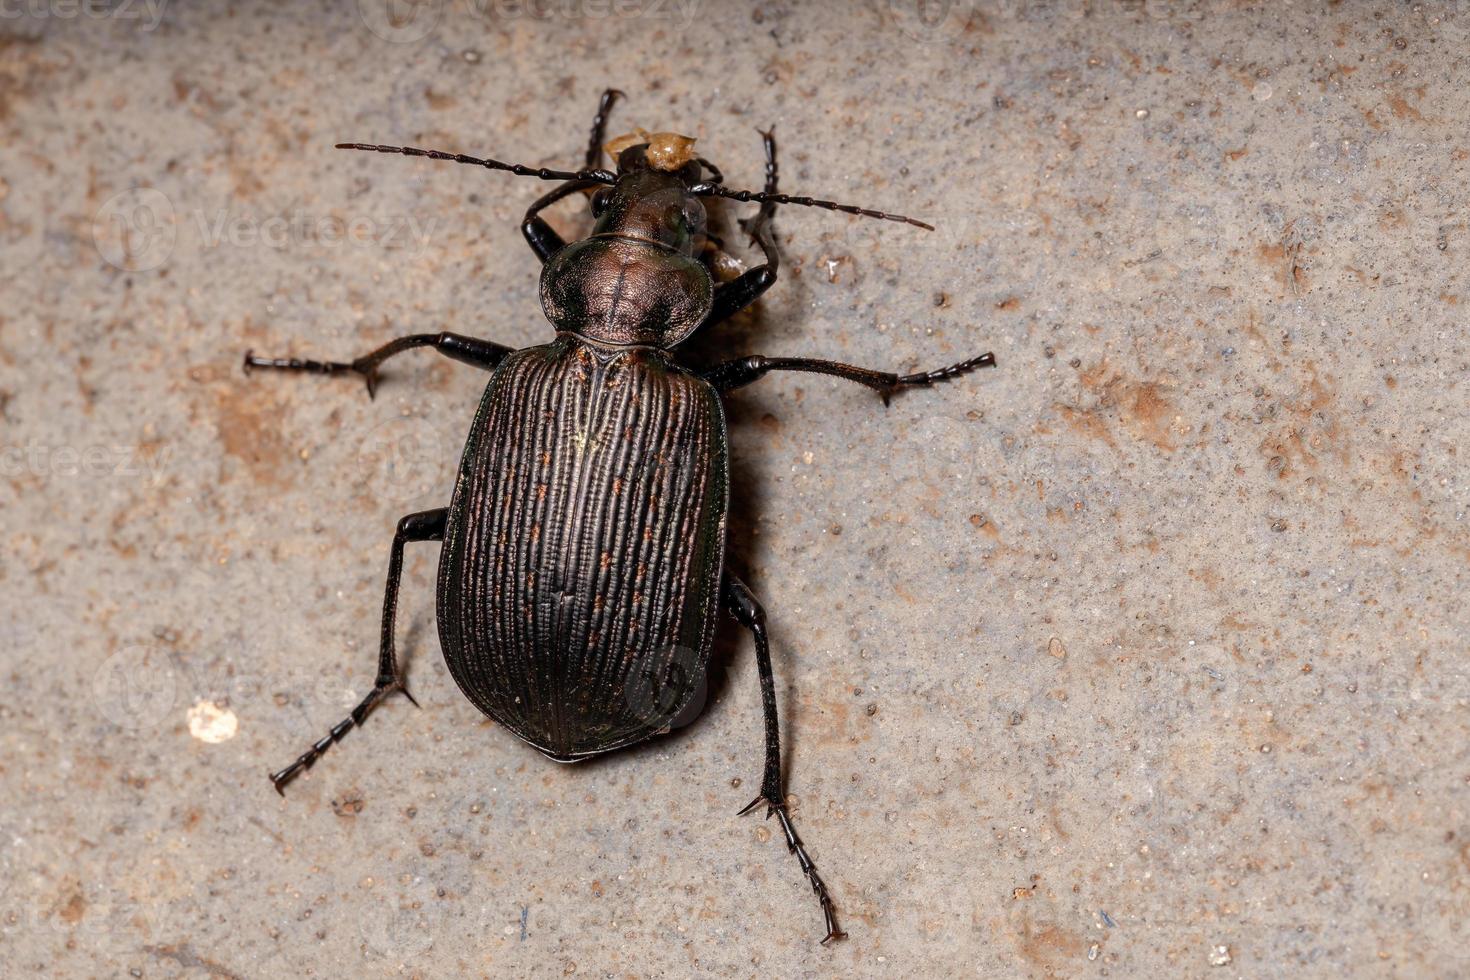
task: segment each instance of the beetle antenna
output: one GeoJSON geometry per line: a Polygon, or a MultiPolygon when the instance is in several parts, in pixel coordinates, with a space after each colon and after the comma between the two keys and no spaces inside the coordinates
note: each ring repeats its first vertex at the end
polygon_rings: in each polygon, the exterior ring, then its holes
{"type": "Polygon", "coordinates": [[[690,187],[690,194],[714,196],[745,202],[784,204],[819,207],[830,210],[904,223],[930,231],[934,231],[934,226],[910,217],[835,202],[779,193],[771,193],[728,189],[710,180],[690,187]]]}
{"type": "Polygon", "coordinates": [[[616,183],[617,176],[606,170],[596,169],[577,171],[564,171],[528,167],[518,164],[510,164],[490,159],[477,158],[462,154],[404,146],[393,146],[357,143],[338,143],[335,148],[414,156],[480,166],[490,169],[510,172],[519,176],[532,176],[543,180],[560,181],[576,180],[612,184],[616,183]]]}

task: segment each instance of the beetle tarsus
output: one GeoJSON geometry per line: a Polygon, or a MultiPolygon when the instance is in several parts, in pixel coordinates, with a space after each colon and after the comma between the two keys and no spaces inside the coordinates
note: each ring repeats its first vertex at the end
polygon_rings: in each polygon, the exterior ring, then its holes
{"type": "Polygon", "coordinates": [[[267,358],[254,356],[253,351],[246,351],[243,368],[247,376],[256,368],[263,368],[329,375],[356,373],[364,378],[370,398],[374,398],[377,384],[377,363],[365,358],[350,363],[321,361],[295,358],[267,358]]]}
{"type": "Polygon", "coordinates": [[[808,854],[789,817],[785,804],[783,804],[772,808],[780,820],[787,842],[789,851],[797,856],[800,865],[820,903],[827,933],[820,943],[824,946],[835,940],[845,938],[847,934],[838,925],[835,913],[835,906],[829,895],[825,884],[808,854]]]}
{"type": "Polygon", "coordinates": [[[846,938],[847,934],[837,923],[834,904],[828,892],[827,887],[794,827],[785,804],[771,804],[766,796],[762,795],[740,812],[747,813],[763,802],[767,804],[767,820],[773,814],[779,818],[789,851],[797,857],[800,866],[820,904],[827,932],[820,944],[825,946],[836,940],[846,938]]]}
{"type": "Polygon", "coordinates": [[[306,357],[257,357],[253,350],[245,351],[244,371],[248,374],[258,367],[269,367],[274,370],[298,370],[314,375],[340,375],[345,372],[357,372],[357,363],[345,364],[340,361],[323,361],[306,359],[306,357]]]}
{"type": "Polygon", "coordinates": [[[992,351],[952,365],[926,372],[902,376],[897,379],[896,386],[927,386],[937,382],[952,379],[980,367],[994,367],[996,362],[992,351]]]}
{"type": "Polygon", "coordinates": [[[288,766],[269,775],[277,793],[284,797],[284,787],[302,772],[311,767],[330,746],[340,741],[352,728],[361,726],[367,715],[385,698],[396,691],[404,694],[413,704],[418,705],[400,680],[393,680],[387,683],[379,682],[368,695],[351,713],[348,717],[333,727],[326,736],[319,740],[288,766]]]}

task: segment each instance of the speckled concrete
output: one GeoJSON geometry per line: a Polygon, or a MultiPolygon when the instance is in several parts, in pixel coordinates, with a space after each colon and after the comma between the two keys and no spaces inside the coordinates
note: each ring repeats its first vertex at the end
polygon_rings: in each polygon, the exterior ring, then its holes
{"type": "Polygon", "coordinates": [[[1,592],[0,951],[6,976],[682,976],[1441,977],[1470,975],[1470,686],[1467,680],[1467,229],[1470,8],[1465,4],[1028,3],[838,5],[661,0],[541,5],[430,3],[392,21],[376,2],[94,7],[35,0],[0,17],[0,449],[1,592]],[[774,376],[733,398],[734,558],[770,609],[797,819],[834,890],[850,940],[823,950],[816,906],[770,823],[734,814],[753,794],[761,756],[757,684],[747,641],[727,627],[709,709],[674,737],[588,765],[557,767],[484,720],[453,688],[437,649],[431,596],[437,546],[410,547],[399,636],[423,710],[394,700],[280,800],[264,777],[324,732],[371,683],[385,554],[398,516],[442,503],[484,376],[426,353],[396,361],[375,402],[353,381],[240,374],[241,352],[353,356],[399,333],[449,327],[524,346],[548,337],[517,219],[544,185],[469,168],[332,151],[338,139],[415,143],[554,166],[576,164],[599,90],[625,88],[613,125],[691,132],[738,186],[760,181],[758,125],[777,124],[786,188],[911,213],[940,225],[935,233],[792,207],[779,213],[782,282],[701,355],[804,354],[914,370],[993,348],[1001,368],[882,406],[830,379],[774,376]]]}

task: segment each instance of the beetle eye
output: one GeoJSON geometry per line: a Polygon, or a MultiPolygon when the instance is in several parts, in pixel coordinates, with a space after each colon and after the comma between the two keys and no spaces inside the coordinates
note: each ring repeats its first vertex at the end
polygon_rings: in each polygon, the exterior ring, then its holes
{"type": "Polygon", "coordinates": [[[682,217],[688,233],[693,236],[703,235],[706,217],[704,206],[696,199],[690,198],[682,206],[682,217]]]}
{"type": "Polygon", "coordinates": [[[607,200],[610,188],[601,188],[592,195],[590,203],[591,212],[594,218],[600,217],[607,205],[607,200]]]}

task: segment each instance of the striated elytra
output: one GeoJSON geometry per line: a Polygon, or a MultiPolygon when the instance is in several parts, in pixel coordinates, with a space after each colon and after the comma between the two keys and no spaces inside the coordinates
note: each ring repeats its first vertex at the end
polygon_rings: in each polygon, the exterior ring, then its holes
{"type": "Polygon", "coordinates": [[[542,262],[541,306],[557,332],[551,343],[521,350],[450,332],[407,335],[349,363],[245,355],[244,367],[361,376],[373,394],[383,361],[421,346],[490,372],[448,506],[402,517],[391,544],[376,684],[358,707],[290,765],[270,775],[278,792],[393,692],[408,694],[394,652],[394,627],[404,544],[415,541],[443,541],[437,585],[437,627],[449,671],[467,698],[487,716],[552,759],[568,763],[628,746],[667,730],[703,686],[719,611],[723,608],[752,633],[762,691],[765,754],[760,794],[742,813],[762,804],[775,816],[822,908],[826,943],[842,936],[828,890],[792,825],[783,793],[776,695],[763,608],[725,565],[729,465],[724,396],[772,371],[801,371],[840,377],[888,395],[995,364],[989,352],[934,371],[902,376],[831,361],[752,355],[697,370],[683,363],[675,348],[750,305],[776,281],[780,258],[769,231],[776,204],[798,204],[929,227],[908,217],[778,192],[775,137],[765,131],[766,181],[763,191],[729,190],[715,165],[693,154],[693,140],[673,134],[638,133],[615,140],[617,172],[600,169],[605,115],[619,93],[610,89],[601,97],[582,171],[555,171],[411,147],[339,144],[345,148],[443,159],[562,182],[528,209],[521,231],[542,262]],[[764,263],[717,285],[710,271],[720,257],[718,241],[705,235],[704,197],[759,202],[760,210],[742,226],[764,253],[764,263]],[[595,224],[587,238],[568,244],[539,215],[552,202],[588,191],[595,224]]]}

